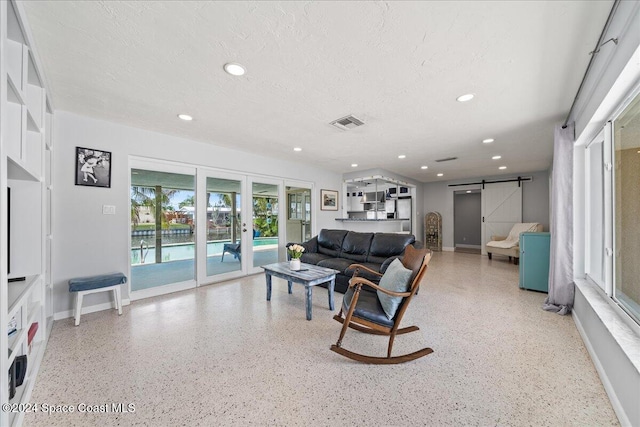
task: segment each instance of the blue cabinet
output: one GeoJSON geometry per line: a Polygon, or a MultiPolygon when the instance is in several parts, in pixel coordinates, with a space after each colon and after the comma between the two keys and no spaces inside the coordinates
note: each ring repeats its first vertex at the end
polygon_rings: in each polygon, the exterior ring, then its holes
{"type": "Polygon", "coordinates": [[[550,233],[546,232],[525,232],[520,234],[519,248],[520,252],[519,277],[519,287],[524,289],[548,292],[548,284],[550,253],[550,233]]]}

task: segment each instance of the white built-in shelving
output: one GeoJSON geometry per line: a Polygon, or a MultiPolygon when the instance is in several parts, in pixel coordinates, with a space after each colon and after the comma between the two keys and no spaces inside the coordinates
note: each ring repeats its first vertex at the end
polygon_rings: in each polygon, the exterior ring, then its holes
{"type": "MultiPolygon", "coordinates": [[[[0,335],[0,370],[6,374],[0,376],[0,404],[28,402],[31,394],[53,322],[52,307],[51,247],[52,239],[51,229],[53,142],[52,135],[53,111],[23,8],[19,2],[0,1],[0,128],[2,133],[0,141],[0,258],[0,326],[4,329],[0,335]],[[27,355],[27,370],[23,384],[16,388],[14,397],[9,399],[9,381],[7,373],[17,357],[27,355]],[[29,343],[29,329],[37,323],[39,328],[29,343]],[[9,336],[8,326],[14,320],[18,330],[9,336]],[[9,281],[23,276],[25,280],[9,281]]],[[[0,411],[0,426],[16,426],[22,423],[24,412],[0,411]]]]}

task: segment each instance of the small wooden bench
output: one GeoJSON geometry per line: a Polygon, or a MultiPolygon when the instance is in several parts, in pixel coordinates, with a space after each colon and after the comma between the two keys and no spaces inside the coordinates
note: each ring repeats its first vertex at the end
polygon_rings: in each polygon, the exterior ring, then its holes
{"type": "Polygon", "coordinates": [[[113,291],[115,306],[120,316],[122,314],[121,285],[126,283],[127,279],[125,275],[121,273],[112,273],[101,275],[76,278],[68,280],[69,288],[69,292],[76,294],[75,301],[75,325],[79,326],[82,307],[82,303],[84,295],[100,292],[113,291]]]}

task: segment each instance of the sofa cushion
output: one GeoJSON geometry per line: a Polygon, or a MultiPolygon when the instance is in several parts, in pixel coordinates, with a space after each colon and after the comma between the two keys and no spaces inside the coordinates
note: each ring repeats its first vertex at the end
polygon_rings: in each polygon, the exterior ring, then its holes
{"type": "Polygon", "coordinates": [[[348,259],[342,258],[328,258],[321,261],[316,265],[327,268],[331,268],[339,271],[343,274],[352,263],[352,261],[348,259]]]}
{"type": "Polygon", "coordinates": [[[340,256],[354,261],[355,262],[365,262],[367,257],[374,234],[375,233],[366,233],[349,231],[345,237],[342,246],[342,251],[340,256]]]}
{"type": "MultiPolygon", "coordinates": [[[[409,281],[412,275],[412,271],[404,267],[402,263],[398,258],[391,263],[381,279],[380,278],[379,286],[387,290],[395,292],[406,292],[409,287],[409,281]]],[[[403,299],[402,297],[388,295],[378,289],[377,294],[381,305],[388,319],[393,319],[403,299]]]]}
{"type": "Polygon", "coordinates": [[[413,235],[388,233],[375,233],[371,243],[369,253],[367,258],[367,262],[381,264],[389,257],[402,254],[406,246],[415,242],[415,238],[413,235]]]}
{"type": "MultiPolygon", "coordinates": [[[[308,241],[300,244],[304,247],[306,252],[309,252],[314,253],[318,251],[318,247],[317,236],[314,237],[308,241]]],[[[292,242],[287,244],[286,247],[290,246],[291,244],[296,242],[292,242]]]]}
{"type": "Polygon", "coordinates": [[[326,255],[318,253],[310,253],[305,251],[302,256],[301,258],[301,262],[304,263],[316,265],[320,262],[326,259],[332,259],[333,257],[326,255]]]}
{"type": "MultiPolygon", "coordinates": [[[[354,312],[354,316],[360,317],[380,325],[388,327],[393,327],[393,321],[389,320],[386,315],[375,292],[362,292],[361,290],[354,312]]],[[[354,293],[354,288],[349,288],[345,293],[343,299],[343,311],[346,313],[349,309],[354,293]]],[[[363,284],[362,289],[372,290],[372,289],[363,284]]]]}
{"type": "Polygon", "coordinates": [[[122,273],[118,272],[116,273],[112,273],[100,275],[83,277],[70,279],[68,282],[69,288],[69,292],[77,292],[91,290],[105,287],[109,287],[121,284],[125,284],[127,281],[127,277],[122,273]]]}
{"type": "Polygon", "coordinates": [[[334,257],[339,257],[341,252],[344,238],[348,232],[347,230],[332,230],[322,229],[318,235],[318,252],[322,254],[328,255],[334,257]]]}

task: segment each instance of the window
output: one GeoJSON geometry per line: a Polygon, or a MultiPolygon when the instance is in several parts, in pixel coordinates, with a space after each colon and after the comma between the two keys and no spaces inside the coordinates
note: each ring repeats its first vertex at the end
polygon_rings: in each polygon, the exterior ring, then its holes
{"type": "Polygon", "coordinates": [[[605,251],[604,192],[605,171],[603,158],[605,142],[603,130],[586,148],[586,183],[587,187],[585,216],[586,232],[586,259],[585,269],[587,276],[606,291],[606,280],[604,275],[605,251]]]}
{"type": "Polygon", "coordinates": [[[613,133],[614,147],[614,216],[614,280],[613,298],[640,324],[640,263],[637,258],[640,253],[640,221],[638,217],[640,210],[640,94],[633,100],[614,121],[613,133]]]}
{"type": "Polygon", "coordinates": [[[630,103],[612,121],[607,123],[601,133],[586,146],[585,153],[585,252],[585,271],[587,278],[600,286],[605,292],[610,297],[638,323],[640,323],[640,263],[637,258],[640,253],[640,221],[638,217],[640,210],[640,94],[636,94],[630,103]]]}

